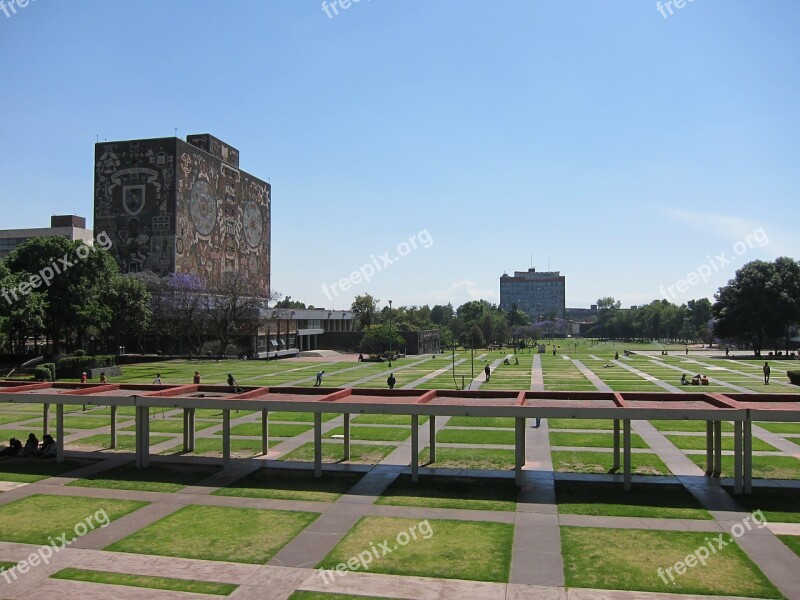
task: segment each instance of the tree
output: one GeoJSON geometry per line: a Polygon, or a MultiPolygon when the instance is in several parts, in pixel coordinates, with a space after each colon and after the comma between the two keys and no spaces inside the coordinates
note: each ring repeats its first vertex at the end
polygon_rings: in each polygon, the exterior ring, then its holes
{"type": "Polygon", "coordinates": [[[431,308],[430,315],[430,319],[433,324],[442,326],[446,326],[450,323],[454,316],[454,312],[452,304],[448,303],[447,305],[435,305],[431,308]]]}
{"type": "Polygon", "coordinates": [[[360,350],[367,353],[372,354],[382,353],[389,350],[390,344],[390,338],[392,350],[395,351],[401,348],[405,345],[405,340],[393,327],[390,334],[390,329],[388,325],[372,325],[365,333],[360,345],[360,350]]]}
{"type": "Polygon", "coordinates": [[[736,272],[735,277],[717,292],[712,310],[715,317],[714,334],[720,338],[751,342],[755,354],[760,355],[766,341],[782,337],[790,325],[798,320],[798,296],[800,288],[800,268],[795,260],[782,257],[771,263],[759,260],[748,263],[736,272]]]}
{"type": "Polygon", "coordinates": [[[351,309],[359,323],[362,330],[366,330],[376,322],[377,308],[379,300],[368,294],[356,296],[351,305],[351,309]]]}
{"type": "Polygon", "coordinates": [[[141,342],[143,333],[148,329],[152,317],[151,300],[151,295],[144,282],[133,274],[125,275],[120,274],[112,282],[110,293],[110,304],[113,314],[110,330],[122,344],[127,346],[129,341],[133,341],[140,351],[144,350],[141,342]]]}
{"type": "Polygon", "coordinates": [[[275,308],[288,309],[298,309],[303,310],[307,308],[306,304],[302,302],[296,301],[291,300],[291,296],[287,296],[284,299],[276,303],[275,308]]]}

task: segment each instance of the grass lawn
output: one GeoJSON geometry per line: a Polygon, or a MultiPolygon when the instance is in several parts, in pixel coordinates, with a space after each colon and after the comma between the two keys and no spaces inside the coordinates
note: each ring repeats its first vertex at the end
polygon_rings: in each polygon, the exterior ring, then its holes
{"type": "Polygon", "coordinates": [[[208,560],[260,564],[265,563],[298,534],[320,516],[316,513],[191,505],[187,506],[168,516],[109,546],[105,550],[208,560]]]}
{"type": "MultiPolygon", "coordinates": [[[[411,417],[406,415],[372,414],[361,414],[351,419],[351,423],[356,424],[371,424],[394,425],[400,425],[410,427],[411,421],[411,417]]],[[[428,421],[428,415],[419,415],[419,424],[422,425],[428,421]]]]}
{"type": "MultiPolygon", "coordinates": [[[[80,416],[64,416],[64,427],[67,429],[94,429],[106,427],[110,427],[110,417],[96,416],[85,413],[80,416]]],[[[56,420],[51,417],[49,424],[51,433],[56,430],[56,420]]]]}
{"type": "MultiPolygon", "coordinates": [[[[72,442],[65,442],[65,447],[71,449],[80,449],[84,448],[91,449],[110,449],[111,438],[110,434],[100,434],[91,436],[72,442]]],[[[136,436],[131,434],[117,434],[117,451],[129,451],[136,448],[136,436]]],[[[165,441],[177,439],[173,436],[150,434],[150,447],[165,441]]]]}
{"type": "MultiPolygon", "coordinates": [[[[697,432],[702,433],[706,433],[706,422],[693,420],[649,420],[650,424],[660,431],[697,432]]],[[[722,424],[722,431],[733,432],[733,424],[723,421],[722,424]]]]}
{"type": "Polygon", "coordinates": [[[518,492],[513,479],[462,477],[425,476],[417,483],[413,483],[409,475],[400,475],[383,493],[375,504],[384,505],[411,506],[438,508],[508,511],[515,511],[518,492]]]}
{"type": "Polygon", "coordinates": [[[708,520],[713,518],[682,485],[664,484],[646,484],[638,483],[626,492],[621,483],[571,481],[557,480],[556,485],[556,495],[559,513],[566,514],[663,518],[703,519],[708,520]]]}
{"type": "Polygon", "coordinates": [[[665,593],[742,596],[764,598],[782,598],[781,594],[735,543],[731,543],[708,558],[705,566],[698,564],[671,580],[665,570],[706,544],[709,533],[562,527],[561,532],[566,587],[645,591],[665,593]],[[662,568],[667,584],[658,573],[658,568],[662,568]]]}
{"type": "MultiPolygon", "coordinates": [[[[183,433],[183,421],[175,419],[151,419],[149,423],[149,428],[151,432],[160,433],[183,433]]],[[[195,423],[195,430],[200,431],[216,424],[212,422],[207,422],[196,420],[195,423]]],[[[135,425],[121,429],[121,431],[135,431],[136,427],[135,425]]]]}
{"type": "Polygon", "coordinates": [[[32,458],[24,457],[0,461],[0,481],[8,481],[26,483],[31,483],[62,474],[92,463],[94,461],[69,459],[57,464],[54,459],[32,458]]]}
{"type": "Polygon", "coordinates": [[[160,492],[176,492],[188,485],[194,484],[213,475],[219,469],[211,466],[185,465],[178,465],[158,463],[153,463],[145,469],[138,469],[132,464],[124,465],[68,484],[69,486],[120,489],[160,492]]]}
{"type": "Polygon", "coordinates": [[[456,427],[475,427],[498,428],[508,428],[513,429],[515,426],[515,419],[507,417],[479,417],[453,416],[448,421],[446,425],[456,427]]]}
{"type": "MultiPolygon", "coordinates": [[[[231,457],[236,458],[246,458],[261,454],[263,449],[261,440],[259,436],[259,439],[248,440],[244,439],[230,439],[231,457]]],[[[203,438],[196,438],[195,443],[195,450],[187,455],[197,456],[222,457],[222,450],[223,440],[221,436],[203,438]]],[[[160,453],[163,455],[183,454],[183,445],[181,443],[160,453]]],[[[272,447],[280,443],[280,440],[270,439],[269,447],[272,447]]]]}
{"type": "MultiPolygon", "coordinates": [[[[279,423],[277,424],[269,422],[269,433],[270,437],[294,437],[312,429],[312,426],[307,425],[279,423]]],[[[236,425],[231,428],[231,434],[234,435],[261,437],[262,431],[262,425],[259,421],[258,423],[247,423],[236,425]]],[[[221,429],[215,435],[222,435],[221,429]]]]}
{"type": "MultiPolygon", "coordinates": [[[[550,432],[550,442],[551,446],[567,447],[590,447],[613,448],[613,433],[595,433],[591,432],[583,433],[566,433],[550,432]]],[[[646,443],[638,434],[631,433],[631,448],[646,448],[650,447],[646,443]]],[[[620,444],[622,444],[622,434],[620,434],[620,444]]]]}
{"type": "MultiPolygon", "coordinates": [[[[752,456],[752,472],[754,478],[775,479],[800,479],[800,460],[789,456],[752,456]]],[[[733,477],[734,468],[734,456],[722,456],[722,477],[733,477]]],[[[705,468],[705,455],[688,455],[691,460],[701,468],[705,468]]]]}
{"type": "Polygon", "coordinates": [[[444,428],[437,435],[437,441],[444,443],[476,444],[515,445],[515,432],[502,430],[484,429],[465,430],[444,428]]]}
{"type": "Polygon", "coordinates": [[[60,571],[50,576],[51,578],[76,581],[137,587],[144,588],[225,596],[229,595],[238,588],[238,585],[181,579],[125,574],[101,571],[68,568],[60,571]]]}
{"type": "MultiPolygon", "coordinates": [[[[591,473],[608,473],[613,465],[613,453],[609,452],[557,451],[552,451],[551,454],[555,472],[591,473]]],[[[632,473],[640,475],[667,475],[671,474],[667,467],[655,453],[631,453],[632,473]]],[[[623,456],[620,456],[620,469],[618,473],[622,473],[623,456]]]]}
{"type": "Polygon", "coordinates": [[[782,433],[789,433],[800,434],[800,423],[784,422],[755,422],[754,424],[770,432],[779,434],[782,433]]]}
{"type": "MultiPolygon", "coordinates": [[[[310,412],[289,412],[277,411],[275,412],[270,412],[269,417],[270,421],[301,422],[308,422],[313,423],[314,417],[314,413],[310,412]]],[[[325,422],[342,415],[334,413],[322,413],[322,421],[325,422]]],[[[410,418],[406,418],[410,421],[410,418]]]]}
{"type": "Polygon", "coordinates": [[[515,459],[514,450],[498,449],[484,449],[476,448],[472,449],[450,448],[436,448],[436,463],[430,463],[429,450],[426,446],[419,454],[420,463],[427,466],[442,468],[460,468],[486,470],[508,470],[514,468],[515,459]]]}
{"type": "Polygon", "coordinates": [[[19,563],[7,561],[0,561],[0,573],[1,573],[7,569],[8,569],[12,568],[18,564],[19,563]]]}
{"type": "Polygon", "coordinates": [[[359,481],[364,474],[358,473],[325,471],[319,479],[314,477],[313,471],[309,470],[260,469],[216,491],[212,495],[309,501],[334,502],[359,481]]]}
{"type": "MultiPolygon", "coordinates": [[[[377,464],[397,448],[393,445],[376,445],[350,444],[351,457],[347,463],[358,463],[377,464]]],[[[343,442],[322,442],[322,459],[324,463],[331,463],[335,462],[344,463],[343,442]]],[[[295,461],[314,462],[314,443],[307,443],[279,458],[283,461],[295,461]]]]}
{"type": "Polygon", "coordinates": [[[331,569],[364,551],[369,551],[371,543],[376,544],[386,541],[392,551],[368,565],[370,572],[399,575],[500,582],[508,582],[514,529],[510,524],[467,521],[443,520],[427,520],[427,527],[412,518],[362,517],[350,531],[316,567],[331,569]],[[400,544],[405,539],[410,539],[406,545],[400,544]],[[411,531],[416,533],[417,539],[413,539],[411,531]]]}
{"type": "MultiPolygon", "coordinates": [[[[83,415],[90,416],[106,415],[110,416],[111,412],[111,407],[88,407],[86,412],[81,411],[80,408],[78,409],[83,415]]],[[[136,408],[132,406],[121,406],[117,408],[117,416],[118,420],[122,420],[121,417],[130,417],[131,419],[135,418],[136,408]]]]}
{"type": "MultiPolygon", "coordinates": [[[[411,427],[378,427],[351,425],[350,431],[351,439],[356,440],[381,441],[403,441],[411,436],[411,427]]],[[[344,435],[344,427],[337,427],[326,433],[323,437],[330,438],[335,435],[344,435]]]]}
{"type": "Polygon", "coordinates": [[[800,556],[800,536],[780,535],[782,536],[778,536],[780,540],[799,556],[800,556]]]}
{"type": "Polygon", "coordinates": [[[147,502],[68,496],[55,496],[39,494],[31,496],[0,506],[0,540],[33,544],[49,544],[48,537],[55,538],[64,533],[73,535],[74,527],[80,523],[87,525],[86,520],[90,515],[94,516],[93,524],[97,527],[103,524],[107,518],[102,514],[102,510],[112,521],[145,506],[147,502]]]}
{"type": "MultiPolygon", "coordinates": [[[[736,497],[737,501],[750,512],[761,510],[767,522],[800,523],[800,494],[797,489],[783,488],[770,488],[754,486],[751,495],[741,495],[736,497]]],[[[725,489],[732,495],[733,486],[726,486],[725,489]]]]}
{"type": "MultiPolygon", "coordinates": [[[[666,437],[678,448],[684,450],[706,450],[706,436],[689,436],[667,435],[666,437]]],[[[778,452],[778,449],[760,439],[752,437],[752,450],[757,451],[769,451],[778,452]]],[[[721,439],[723,450],[734,451],[734,437],[724,436],[721,439]]]]}
{"type": "Polygon", "coordinates": [[[613,420],[593,419],[578,419],[556,418],[552,418],[547,420],[550,429],[591,429],[613,431],[613,420]]]}
{"type": "Polygon", "coordinates": [[[24,421],[34,419],[42,413],[40,411],[39,415],[19,413],[6,413],[0,414],[0,425],[5,425],[24,421]]]}

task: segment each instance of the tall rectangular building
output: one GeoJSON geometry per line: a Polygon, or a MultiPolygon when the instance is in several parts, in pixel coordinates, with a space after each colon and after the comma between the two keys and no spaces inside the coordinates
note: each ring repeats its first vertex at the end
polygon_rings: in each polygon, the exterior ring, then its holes
{"type": "Polygon", "coordinates": [[[239,169],[239,151],[209,134],[189,135],[186,142],[176,137],[97,143],[95,150],[95,183],[94,224],[95,232],[105,232],[113,244],[111,251],[123,272],[151,271],[160,275],[176,273],[197,275],[210,287],[220,285],[226,273],[246,271],[250,279],[265,296],[270,293],[271,184],[239,169]]]}
{"type": "Polygon", "coordinates": [[[500,308],[504,310],[510,310],[515,303],[518,309],[527,313],[532,322],[550,318],[564,318],[566,312],[565,293],[565,277],[558,272],[538,272],[532,268],[522,272],[516,271],[513,277],[504,273],[500,280],[500,308]]]}

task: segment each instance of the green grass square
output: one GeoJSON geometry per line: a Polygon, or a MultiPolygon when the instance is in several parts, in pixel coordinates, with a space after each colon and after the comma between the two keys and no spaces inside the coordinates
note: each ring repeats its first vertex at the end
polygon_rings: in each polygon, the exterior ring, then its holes
{"type": "MultiPolygon", "coordinates": [[[[149,423],[149,429],[151,433],[163,433],[182,434],[184,429],[182,420],[172,419],[162,419],[151,419],[149,423]]],[[[215,423],[195,420],[195,431],[198,432],[202,430],[215,425],[215,423]]],[[[120,430],[123,431],[135,431],[137,426],[133,425],[120,430]]]]}
{"type": "Polygon", "coordinates": [[[118,585],[172,591],[177,591],[200,594],[227,596],[234,592],[238,587],[238,585],[182,579],[127,574],[111,572],[68,568],[57,572],[49,577],[57,579],[114,585],[118,585]]]}
{"type": "MultiPolygon", "coordinates": [[[[752,456],[752,474],[754,478],[795,480],[800,479],[800,460],[790,456],[752,456]]],[[[722,477],[733,477],[734,469],[734,456],[722,456],[722,477]]],[[[687,455],[695,464],[704,469],[706,459],[705,454],[699,455],[687,455]]]]}
{"type": "MultiPolygon", "coordinates": [[[[407,415],[373,414],[362,414],[352,418],[351,422],[354,424],[369,424],[396,425],[410,427],[411,423],[411,417],[407,415]]],[[[419,415],[419,424],[422,425],[428,421],[428,416],[424,415],[419,415]]]]}
{"type": "Polygon", "coordinates": [[[506,470],[513,469],[515,465],[515,455],[513,450],[485,448],[446,448],[436,447],[436,463],[430,463],[429,447],[420,451],[419,458],[421,464],[432,467],[443,468],[490,470],[506,470]]]}
{"type": "Polygon", "coordinates": [[[800,536],[782,535],[777,536],[780,540],[796,554],[800,557],[800,536]]]}
{"type": "Polygon", "coordinates": [[[513,446],[515,443],[515,432],[495,429],[451,429],[446,427],[437,433],[437,441],[443,443],[473,444],[478,445],[508,445],[513,446]]]}
{"type": "MultiPolygon", "coordinates": [[[[571,433],[549,432],[551,446],[566,447],[588,447],[613,448],[614,442],[613,433],[598,433],[594,432],[580,433],[571,433]]],[[[631,447],[639,449],[650,448],[639,435],[631,433],[631,447]]],[[[622,435],[620,435],[620,445],[622,442],[622,435]]]]}
{"type": "Polygon", "coordinates": [[[37,494],[0,506],[0,540],[41,545],[49,544],[49,538],[54,539],[64,533],[68,535],[68,540],[77,533],[74,528],[81,523],[87,526],[86,519],[92,516],[95,528],[101,526],[106,518],[101,511],[112,521],[141,508],[149,503],[137,501],[37,494]]]}
{"type": "Polygon", "coordinates": [[[754,424],[770,432],[778,434],[783,434],[787,433],[792,434],[800,434],[800,423],[792,422],[755,422],[754,424]]]}
{"type": "MultiPolygon", "coordinates": [[[[795,488],[779,488],[754,486],[750,495],[740,495],[736,496],[737,501],[750,512],[760,511],[768,522],[800,523],[800,492],[795,488]]],[[[729,493],[733,494],[733,486],[724,486],[729,493]]]]}
{"type": "MultiPolygon", "coordinates": [[[[314,419],[314,412],[297,412],[277,411],[268,413],[270,421],[298,422],[302,423],[309,422],[313,423],[314,419]]],[[[322,421],[326,422],[342,415],[338,413],[322,413],[322,421]]]]}
{"type": "Polygon", "coordinates": [[[192,485],[212,475],[219,470],[215,467],[192,465],[178,465],[158,463],[153,463],[146,468],[140,469],[130,464],[99,473],[93,476],[77,480],[68,484],[68,486],[160,492],[176,492],[187,486],[192,485]]]}
{"type": "MultiPolygon", "coordinates": [[[[684,450],[706,450],[706,439],[705,435],[701,436],[673,435],[666,435],[667,439],[671,441],[677,448],[684,450]]],[[[760,439],[752,437],[752,450],[757,451],[769,451],[778,452],[778,449],[760,439]]],[[[722,450],[734,451],[734,438],[729,436],[723,436],[721,439],[722,450]]]]}
{"type": "Polygon", "coordinates": [[[105,550],[115,552],[125,552],[216,561],[225,561],[256,564],[264,564],[297,535],[319,517],[318,513],[191,505],[171,514],[125,538],[110,545],[105,550]]]}
{"type": "MultiPolygon", "coordinates": [[[[351,439],[355,440],[378,441],[403,441],[410,437],[411,433],[410,426],[405,428],[397,427],[384,427],[374,426],[352,425],[350,429],[351,439]]],[[[337,427],[326,433],[323,437],[328,438],[335,436],[342,436],[344,433],[344,427],[337,427]]]]}
{"type": "Polygon", "coordinates": [[[547,420],[550,430],[557,429],[579,429],[602,430],[613,431],[613,420],[595,419],[582,419],[560,418],[552,418],[547,420]]]}
{"type": "Polygon", "coordinates": [[[481,417],[453,416],[447,422],[447,426],[460,427],[473,427],[496,428],[508,428],[513,429],[515,426],[515,419],[508,417],[481,417]]]}
{"type": "MultiPolygon", "coordinates": [[[[344,461],[344,451],[342,442],[322,442],[322,462],[327,463],[358,463],[377,464],[397,448],[392,445],[382,445],[350,444],[350,461],[344,461]]],[[[293,461],[314,462],[314,444],[310,442],[280,457],[280,461],[293,461]]]]}
{"type": "Polygon", "coordinates": [[[567,587],[640,591],[664,593],[743,596],[763,598],[782,598],[781,594],[739,547],[733,542],[709,557],[705,566],[698,563],[681,575],[666,570],[707,544],[711,536],[707,533],[572,527],[561,527],[562,552],[564,559],[565,582],[567,587]],[[663,578],[659,575],[658,568],[663,568],[663,578]]]}
{"type": "Polygon", "coordinates": [[[215,491],[212,495],[240,497],[281,499],[306,501],[335,502],[363,477],[363,473],[325,471],[320,478],[316,478],[311,470],[260,469],[215,491]]]}
{"type": "MultiPolygon", "coordinates": [[[[291,438],[311,430],[312,426],[308,425],[279,423],[269,423],[269,437],[291,438]]],[[[249,436],[261,438],[262,432],[262,425],[260,421],[257,423],[244,423],[231,427],[231,435],[249,436]]],[[[221,429],[214,435],[222,435],[221,429]]]]}
{"type": "MultiPolygon", "coordinates": [[[[609,473],[613,466],[613,453],[609,452],[574,451],[552,451],[551,455],[555,472],[582,473],[609,473]]],[[[631,453],[631,470],[633,474],[642,475],[667,475],[671,474],[668,468],[655,453],[631,453]]],[[[620,457],[620,468],[618,472],[622,473],[623,456],[621,452],[620,457]]]]}
{"type": "Polygon", "coordinates": [[[592,482],[557,480],[555,489],[559,513],[600,516],[617,516],[651,518],[700,519],[708,520],[712,518],[692,494],[679,484],[654,484],[638,483],[629,491],[625,491],[622,483],[612,482],[592,482]]]}
{"type": "Polygon", "coordinates": [[[375,503],[379,505],[410,506],[472,510],[515,511],[518,491],[513,479],[467,477],[427,476],[423,477],[416,483],[412,482],[410,476],[403,474],[391,483],[375,503]]]}
{"type": "MultiPolygon", "coordinates": [[[[223,450],[223,439],[220,435],[211,437],[201,437],[195,439],[195,447],[194,452],[184,453],[182,443],[161,452],[162,455],[174,455],[179,454],[183,455],[211,457],[221,457],[223,450]]],[[[247,458],[262,454],[263,448],[261,438],[249,440],[245,439],[230,439],[230,450],[232,458],[247,458]]],[[[278,439],[270,439],[269,444],[270,448],[281,443],[278,439]]]]}
{"type": "MultiPolygon", "coordinates": [[[[706,422],[695,420],[651,420],[648,422],[660,431],[665,432],[673,431],[680,432],[691,432],[706,433],[706,422]]],[[[733,424],[723,421],[721,427],[721,431],[733,432],[733,424]]]]}
{"type": "MultiPolygon", "coordinates": [[[[379,547],[380,542],[386,542],[391,551],[368,564],[369,572],[397,575],[499,582],[508,582],[514,531],[513,525],[496,523],[431,519],[422,522],[412,519],[384,517],[362,517],[350,531],[316,567],[334,570],[338,564],[344,563],[363,552],[369,552],[374,546],[380,555],[383,551],[379,547]],[[412,539],[411,530],[416,533],[418,539],[412,539]]],[[[356,570],[364,570],[359,566],[356,570]]]]}
{"type": "MultiPolygon", "coordinates": [[[[110,449],[111,439],[110,434],[98,434],[71,442],[65,442],[65,448],[78,449],[84,448],[91,449],[110,449]]],[[[128,434],[118,434],[116,450],[121,451],[129,451],[136,448],[136,436],[128,434]]],[[[149,439],[151,447],[157,444],[167,441],[177,439],[173,436],[151,434],[149,439]]]]}
{"type": "Polygon", "coordinates": [[[26,483],[33,483],[50,477],[57,476],[93,463],[95,461],[85,460],[68,459],[61,463],[57,463],[54,459],[32,458],[23,457],[13,459],[13,461],[0,461],[0,481],[6,481],[26,483]]]}

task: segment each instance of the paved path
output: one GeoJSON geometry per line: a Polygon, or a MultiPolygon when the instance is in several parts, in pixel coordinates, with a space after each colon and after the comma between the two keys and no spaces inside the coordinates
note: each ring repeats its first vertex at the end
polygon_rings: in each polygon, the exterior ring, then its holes
{"type": "Polygon", "coordinates": [[[541,360],[541,356],[537,353],[535,356],[534,354],[531,375],[531,390],[537,392],[541,392],[545,391],[543,373],[541,360]]]}

